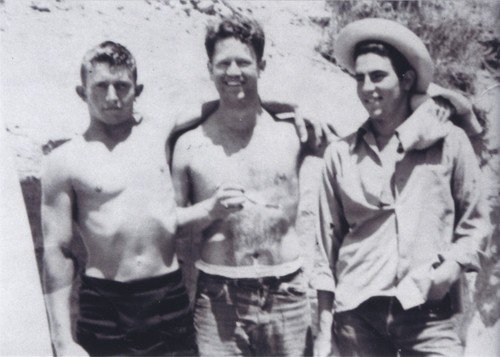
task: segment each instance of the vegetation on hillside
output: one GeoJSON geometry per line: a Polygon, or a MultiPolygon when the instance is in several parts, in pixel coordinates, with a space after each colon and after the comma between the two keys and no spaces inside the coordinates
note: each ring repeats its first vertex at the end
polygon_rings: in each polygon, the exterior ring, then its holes
{"type": "Polygon", "coordinates": [[[420,37],[427,46],[436,65],[435,82],[446,87],[457,89],[469,94],[475,94],[476,89],[474,84],[477,70],[487,68],[494,71],[500,70],[499,45],[499,39],[494,34],[495,21],[493,3],[478,0],[456,1],[431,0],[427,1],[414,1],[356,0],[342,1],[326,0],[332,11],[332,18],[328,26],[329,35],[318,48],[322,55],[329,59],[334,61],[333,47],[337,33],[347,24],[356,20],[369,17],[376,17],[392,19],[408,27],[420,37]]]}
{"type": "MultiPolygon", "coordinates": [[[[489,70],[495,80],[500,81],[500,41],[494,31],[495,25],[495,12],[498,11],[494,3],[478,0],[462,0],[458,1],[442,0],[412,1],[360,0],[348,0],[344,1],[326,0],[332,14],[330,20],[325,27],[326,35],[322,43],[317,46],[317,50],[327,59],[335,63],[334,43],[338,32],[349,23],[363,18],[376,17],[394,20],[408,27],[420,37],[426,45],[435,61],[435,71],[434,82],[448,88],[458,90],[470,96],[476,94],[477,72],[482,69],[489,70]]],[[[486,163],[488,157],[493,154],[487,147],[484,135],[482,140],[478,140],[475,144],[477,152],[480,153],[482,164],[486,163]]],[[[474,107],[477,116],[483,126],[487,129],[486,113],[479,108],[474,107]]]]}

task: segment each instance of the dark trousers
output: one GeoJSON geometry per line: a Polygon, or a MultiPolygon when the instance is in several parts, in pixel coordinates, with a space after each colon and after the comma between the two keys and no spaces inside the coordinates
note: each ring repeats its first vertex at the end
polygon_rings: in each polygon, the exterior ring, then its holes
{"type": "Polygon", "coordinates": [[[464,351],[455,329],[450,297],[446,296],[443,300],[435,302],[429,302],[414,308],[404,310],[398,300],[393,297],[374,297],[366,301],[356,309],[335,314],[334,322],[335,341],[338,349],[343,356],[461,356],[464,351]]]}

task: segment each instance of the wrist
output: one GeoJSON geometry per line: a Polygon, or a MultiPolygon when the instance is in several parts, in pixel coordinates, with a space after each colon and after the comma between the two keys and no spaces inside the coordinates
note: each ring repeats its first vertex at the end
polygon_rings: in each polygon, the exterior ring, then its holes
{"type": "Polygon", "coordinates": [[[208,198],[210,199],[207,199],[201,203],[201,207],[203,211],[206,218],[211,221],[218,219],[215,208],[215,200],[212,198],[208,198]]]}

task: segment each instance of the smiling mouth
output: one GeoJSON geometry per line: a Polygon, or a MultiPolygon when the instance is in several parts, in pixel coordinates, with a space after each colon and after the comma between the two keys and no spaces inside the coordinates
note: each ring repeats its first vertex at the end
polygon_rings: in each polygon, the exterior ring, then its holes
{"type": "Polygon", "coordinates": [[[365,99],[365,103],[370,104],[379,104],[381,100],[381,98],[367,98],[369,99],[365,99]]]}
{"type": "Polygon", "coordinates": [[[243,81],[239,80],[226,80],[224,81],[225,85],[232,87],[235,87],[243,85],[243,81]]]}

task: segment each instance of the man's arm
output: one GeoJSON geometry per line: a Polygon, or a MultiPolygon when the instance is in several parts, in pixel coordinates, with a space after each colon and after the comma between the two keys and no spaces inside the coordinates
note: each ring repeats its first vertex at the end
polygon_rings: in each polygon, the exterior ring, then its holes
{"type": "Polygon", "coordinates": [[[51,330],[52,341],[57,355],[88,355],[83,348],[74,342],[72,335],[70,313],[70,297],[72,286],[74,269],[73,262],[69,255],[70,245],[72,238],[72,216],[71,212],[72,202],[72,194],[68,176],[64,164],[63,157],[54,152],[46,161],[42,178],[42,204],[41,208],[44,243],[43,270],[44,293],[51,330]]]}
{"type": "Polygon", "coordinates": [[[224,218],[231,213],[241,210],[246,199],[244,195],[244,188],[236,184],[227,183],[223,183],[217,188],[212,196],[190,206],[186,206],[190,203],[191,191],[191,180],[189,174],[189,156],[188,143],[189,139],[185,137],[181,137],[176,144],[172,160],[172,178],[176,197],[177,209],[177,220],[178,228],[182,229],[188,227],[199,232],[207,227],[215,221],[224,218]]]}
{"type": "Polygon", "coordinates": [[[336,175],[333,162],[335,153],[334,147],[330,146],[327,150],[325,155],[319,194],[319,200],[317,222],[316,246],[313,271],[311,283],[312,287],[317,290],[318,302],[318,334],[314,346],[314,356],[327,356],[331,348],[331,333],[333,318],[333,305],[335,285],[335,268],[339,250],[344,236],[348,230],[348,226],[343,214],[343,207],[336,188],[336,175]]]}
{"type": "MultiPolygon", "coordinates": [[[[271,100],[263,100],[261,104],[263,108],[281,120],[292,120],[295,127],[301,143],[306,144],[312,149],[316,150],[321,147],[326,147],[326,144],[332,141],[337,137],[337,133],[331,124],[319,122],[303,116],[300,107],[295,104],[282,102],[271,100]]],[[[194,107],[186,108],[182,116],[177,117],[171,135],[173,141],[179,134],[202,123],[208,116],[216,111],[219,105],[219,100],[213,100],[194,107]]]]}
{"type": "Polygon", "coordinates": [[[412,111],[412,115],[398,128],[397,132],[401,135],[400,139],[402,143],[407,145],[403,149],[407,151],[414,149],[420,150],[425,149],[447,136],[451,128],[454,123],[465,131],[470,138],[477,137],[483,130],[474,113],[472,103],[465,97],[456,91],[452,91],[431,83],[427,94],[414,94],[411,98],[410,102],[412,111]]]}
{"type": "Polygon", "coordinates": [[[489,217],[489,209],[484,190],[484,182],[478,162],[471,144],[463,131],[455,129],[452,140],[445,141],[445,149],[449,151],[449,156],[453,161],[453,168],[451,184],[452,194],[455,205],[455,222],[454,239],[449,249],[439,255],[440,264],[435,269],[433,279],[433,285],[429,294],[429,299],[438,299],[443,297],[454,282],[458,281],[461,271],[478,271],[481,267],[481,262],[484,258],[486,245],[491,233],[491,223],[489,217]]]}

